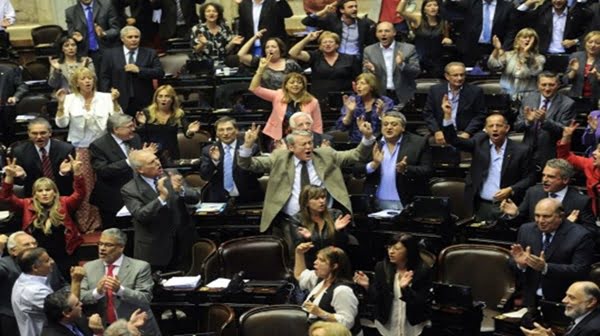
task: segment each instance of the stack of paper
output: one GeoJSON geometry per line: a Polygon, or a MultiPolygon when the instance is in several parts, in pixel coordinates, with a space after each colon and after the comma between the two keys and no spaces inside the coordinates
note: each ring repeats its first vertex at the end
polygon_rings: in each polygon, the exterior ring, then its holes
{"type": "Polygon", "coordinates": [[[225,208],[227,204],[225,203],[217,203],[204,202],[200,203],[195,213],[201,215],[206,214],[218,214],[224,211],[225,208]]]}
{"type": "Polygon", "coordinates": [[[172,277],[162,284],[165,289],[190,290],[192,290],[198,287],[201,279],[200,275],[196,276],[186,276],[172,277]]]}

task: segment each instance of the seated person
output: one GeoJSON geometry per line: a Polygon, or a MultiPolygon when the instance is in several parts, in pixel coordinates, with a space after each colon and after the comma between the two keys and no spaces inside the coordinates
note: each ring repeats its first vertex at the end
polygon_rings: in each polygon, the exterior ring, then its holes
{"type": "Polygon", "coordinates": [[[410,203],[417,192],[427,190],[429,176],[432,174],[432,163],[430,147],[425,138],[405,131],[406,119],[402,113],[392,111],[385,114],[382,120],[381,130],[382,136],[379,143],[374,147],[372,161],[358,169],[367,175],[365,183],[365,193],[375,195],[376,205],[379,209],[390,209],[401,210],[410,203]]]}
{"type": "Polygon", "coordinates": [[[68,335],[93,335],[102,334],[103,329],[99,314],[92,315],[89,320],[89,326],[86,318],[82,313],[82,304],[78,297],[75,296],[65,289],[62,289],[48,295],[44,300],[43,310],[46,317],[47,322],[43,327],[41,335],[45,336],[68,335]]]}
{"type": "Polygon", "coordinates": [[[380,120],[386,112],[391,110],[394,106],[394,101],[388,97],[383,95],[379,95],[378,90],[377,78],[371,73],[362,73],[356,78],[355,87],[356,94],[351,96],[343,95],[343,101],[344,105],[341,110],[341,115],[336,124],[336,129],[344,131],[349,131],[350,142],[359,142],[362,136],[357,126],[356,119],[361,118],[371,123],[373,129],[378,130],[380,126],[380,120]]]}
{"type": "Polygon", "coordinates": [[[320,250],[314,263],[314,270],[307,270],[305,261],[304,254],[314,246],[311,242],[300,243],[296,248],[294,274],[299,283],[301,289],[311,290],[302,307],[309,313],[308,319],[310,324],[317,321],[339,322],[355,334],[361,332],[360,322],[358,318],[358,300],[352,289],[352,272],[350,262],[344,251],[339,248],[331,246],[320,250]]]}
{"type": "Polygon", "coordinates": [[[375,326],[382,335],[421,335],[431,313],[429,298],[432,285],[432,270],[422,262],[419,252],[418,239],[406,233],[399,233],[392,238],[387,246],[387,256],[375,265],[375,279],[372,284],[367,275],[359,271],[354,274],[354,281],[368,290],[370,302],[374,303],[376,312],[375,326]]]}
{"type": "Polygon", "coordinates": [[[312,324],[309,329],[309,336],[351,336],[352,334],[345,326],[337,322],[329,322],[319,321],[312,324]]]}

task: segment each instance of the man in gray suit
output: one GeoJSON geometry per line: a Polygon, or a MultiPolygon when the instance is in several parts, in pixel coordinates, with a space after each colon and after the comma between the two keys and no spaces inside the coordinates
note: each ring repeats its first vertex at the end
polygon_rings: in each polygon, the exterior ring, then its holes
{"type": "Polygon", "coordinates": [[[562,135],[563,127],[569,124],[571,120],[575,118],[574,101],[570,98],[564,95],[558,93],[560,82],[557,74],[545,71],[538,75],[538,92],[533,92],[528,94],[523,97],[520,112],[514,125],[515,132],[524,132],[524,137],[523,142],[530,146],[534,155],[534,161],[539,171],[543,167],[548,160],[556,157],[556,144],[562,135]]]}
{"type": "Polygon", "coordinates": [[[417,54],[414,45],[395,41],[396,32],[394,26],[389,22],[381,22],[377,25],[376,32],[376,36],[379,42],[366,47],[364,50],[364,71],[374,73],[379,80],[379,94],[388,96],[393,99],[397,103],[404,104],[412,98],[416,90],[416,84],[415,79],[421,71],[417,54]],[[386,65],[391,64],[391,68],[386,65]]]}
{"type": "Polygon", "coordinates": [[[148,319],[141,331],[145,335],[161,335],[160,330],[150,308],[150,303],[152,299],[152,289],[154,285],[151,275],[150,263],[128,257],[122,254],[126,243],[126,235],[118,229],[112,228],[103,231],[98,243],[99,253],[99,258],[84,265],[86,274],[81,285],[81,301],[87,305],[94,305],[105,323],[109,324],[120,318],[128,319],[135,310],[139,308],[147,313],[148,319]]]}

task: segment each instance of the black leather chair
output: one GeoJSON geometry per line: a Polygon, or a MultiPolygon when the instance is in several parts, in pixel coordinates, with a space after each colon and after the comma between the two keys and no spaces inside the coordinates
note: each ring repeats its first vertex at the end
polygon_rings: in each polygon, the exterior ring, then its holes
{"type": "Polygon", "coordinates": [[[193,245],[192,250],[192,264],[190,269],[187,274],[187,276],[195,276],[201,274],[202,270],[202,266],[210,254],[216,251],[217,247],[215,243],[211,239],[201,238],[193,245]]]}
{"type": "Polygon", "coordinates": [[[308,314],[298,305],[273,305],[254,308],[241,315],[239,323],[239,336],[256,336],[279,335],[285,334],[287,336],[306,336],[308,333],[309,325],[307,321],[308,314]]]}
{"type": "Polygon", "coordinates": [[[64,32],[62,26],[51,24],[53,25],[44,25],[31,29],[31,35],[35,54],[38,56],[52,56],[57,54],[58,50],[56,49],[55,42],[64,32]]]}

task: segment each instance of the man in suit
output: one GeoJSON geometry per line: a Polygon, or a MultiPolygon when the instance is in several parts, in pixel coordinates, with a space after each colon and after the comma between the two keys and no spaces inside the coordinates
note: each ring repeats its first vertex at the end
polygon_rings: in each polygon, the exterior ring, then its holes
{"type": "Polygon", "coordinates": [[[330,31],[337,33],[341,38],[340,45],[338,51],[345,54],[354,55],[361,59],[365,47],[375,42],[372,30],[374,22],[368,18],[358,18],[358,2],[355,0],[341,0],[330,4],[318,12],[309,15],[301,21],[304,26],[315,27],[319,30],[330,31]]]}
{"type": "MultiPolygon", "coordinates": [[[[9,255],[5,256],[0,259],[0,334],[5,335],[18,335],[19,333],[17,324],[11,303],[11,293],[15,282],[21,273],[17,260],[17,256],[25,250],[37,247],[37,241],[30,235],[21,230],[13,233],[9,236],[6,244],[9,255]]],[[[49,281],[50,287],[54,290],[64,287],[66,283],[62,277],[56,264],[49,276],[49,281]]]]}
{"type": "Polygon", "coordinates": [[[592,232],[594,239],[598,234],[598,230],[591,206],[591,201],[589,197],[580,193],[576,188],[569,187],[569,183],[575,172],[573,166],[567,161],[563,159],[552,159],[547,161],[542,173],[542,179],[541,184],[530,187],[527,191],[523,200],[518,207],[510,198],[502,201],[500,208],[505,215],[508,215],[512,223],[520,224],[534,220],[535,216],[534,212],[535,206],[540,200],[548,197],[556,199],[561,202],[569,220],[582,225],[592,232]]]}
{"type": "MultiPolygon", "coordinates": [[[[133,149],[138,150],[142,148],[141,138],[135,132],[135,125],[131,116],[117,113],[108,117],[107,128],[109,132],[92,142],[89,147],[91,164],[96,174],[96,182],[90,197],[90,202],[99,207],[104,229],[116,226],[116,213],[123,207],[124,203],[120,193],[121,188],[134,177],[128,158],[129,151],[133,149]]],[[[152,152],[152,147],[143,147],[152,152]]]]}
{"type": "Polygon", "coordinates": [[[516,243],[511,246],[511,265],[515,266],[521,279],[524,297],[524,304],[528,307],[536,307],[539,298],[551,301],[559,301],[571,283],[587,278],[590,266],[593,261],[594,245],[591,235],[588,230],[565,219],[561,203],[555,199],[546,198],[539,201],[535,208],[535,222],[524,224],[519,229],[516,243]]]}
{"type": "Polygon", "coordinates": [[[329,147],[314,148],[311,132],[303,131],[296,131],[286,136],[287,150],[283,149],[276,150],[267,157],[252,157],[252,150],[260,131],[260,127],[252,126],[245,134],[244,144],[239,148],[238,163],[243,169],[261,173],[269,172],[270,176],[277,177],[270,180],[267,188],[260,227],[260,231],[265,232],[273,225],[273,233],[287,239],[287,227],[282,222],[299,212],[299,197],[302,187],[308,184],[322,186],[326,188],[330,197],[342,207],[344,212],[351,213],[352,208],[341,170],[342,168],[352,166],[360,162],[366,162],[375,140],[371,126],[368,122],[359,120],[359,128],[364,137],[358,147],[347,151],[336,151],[329,147]]]}
{"type": "Polygon", "coordinates": [[[122,29],[120,34],[123,46],[110,49],[105,52],[102,61],[102,68],[100,76],[99,91],[110,92],[111,88],[116,88],[120,94],[118,101],[124,112],[132,116],[148,106],[151,102],[154,91],[153,80],[162,78],[165,75],[163,69],[155,50],[143,47],[139,47],[140,39],[140,31],[135,27],[131,26],[127,26],[122,29]]]}
{"type": "Polygon", "coordinates": [[[567,125],[575,118],[574,101],[565,95],[557,93],[560,85],[558,75],[550,72],[544,71],[538,75],[538,92],[527,93],[522,99],[520,111],[514,126],[516,132],[524,132],[523,142],[532,148],[535,164],[541,169],[547,160],[556,157],[556,144],[562,135],[563,127],[567,125]]]}
{"type": "Polygon", "coordinates": [[[425,106],[423,110],[423,117],[431,133],[434,135],[435,143],[442,145],[447,144],[447,140],[442,129],[442,121],[444,117],[442,105],[445,98],[451,103],[452,120],[457,133],[460,138],[467,139],[471,137],[482,129],[486,115],[486,109],[484,101],[484,94],[482,89],[476,86],[465,83],[466,74],[465,65],[459,62],[450,62],[445,67],[445,78],[447,83],[438,84],[430,87],[425,106]]]}
{"type": "MultiPolygon", "coordinates": [[[[264,198],[258,179],[262,175],[241,169],[235,162],[241,141],[238,141],[238,128],[235,119],[228,117],[222,117],[215,122],[216,136],[219,141],[215,144],[208,145],[203,148],[200,169],[200,176],[209,183],[205,188],[207,194],[203,197],[206,202],[227,202],[229,198],[234,197],[237,203],[245,203],[262,202],[264,198]]],[[[255,143],[252,149],[252,156],[260,155],[258,147],[255,143]]]]}
{"type": "Polygon", "coordinates": [[[16,112],[15,105],[25,96],[28,91],[28,86],[22,81],[21,69],[17,66],[6,64],[0,64],[0,131],[2,135],[1,141],[7,145],[13,141],[16,112]]]}
{"type": "Polygon", "coordinates": [[[475,65],[477,61],[487,60],[487,57],[493,49],[492,42],[492,36],[498,36],[503,43],[503,49],[508,50],[512,49],[515,32],[515,26],[511,18],[515,15],[513,6],[510,1],[498,0],[452,0],[445,3],[447,8],[463,15],[462,31],[460,37],[457,42],[457,46],[462,55],[463,61],[469,66],[475,65]]]}
{"type": "Polygon", "coordinates": [[[112,47],[117,40],[120,28],[118,15],[110,2],[105,0],[79,0],[76,4],[66,9],[65,12],[68,34],[74,38],[78,44],[78,53],[83,56],[88,56],[92,58],[97,76],[101,73],[102,50],[112,47]]]}
{"type": "Polygon", "coordinates": [[[71,144],[52,138],[52,129],[50,124],[45,118],[35,118],[28,123],[28,133],[29,141],[24,141],[19,143],[12,148],[11,153],[12,157],[16,159],[18,165],[22,167],[26,174],[24,177],[17,180],[17,184],[23,184],[24,188],[24,194],[28,197],[32,195],[32,187],[35,181],[41,177],[47,177],[53,180],[56,184],[61,195],[70,195],[73,191],[72,185],[73,181],[70,169],[69,155],[75,155],[74,148],[71,144]]]}
{"type": "Polygon", "coordinates": [[[390,111],[383,116],[381,129],[382,137],[380,144],[373,148],[373,160],[364,167],[367,176],[365,183],[365,193],[375,195],[378,209],[394,209],[401,210],[412,201],[414,194],[427,189],[428,185],[428,180],[433,171],[430,147],[425,138],[417,135],[405,132],[406,122],[405,116],[401,112],[390,111]]]}
{"type": "Polygon", "coordinates": [[[484,133],[479,133],[469,139],[464,139],[457,136],[452,115],[451,105],[446,96],[442,106],[444,113],[443,129],[444,135],[450,144],[461,150],[472,153],[472,161],[465,185],[465,201],[473,205],[474,213],[479,220],[496,220],[501,213],[499,207],[499,203],[511,196],[520,202],[526,189],[534,183],[530,162],[530,150],[526,145],[512,141],[506,136],[510,129],[507,120],[503,115],[495,113],[488,116],[485,123],[484,133]]]}
{"type": "MultiPolygon", "coordinates": [[[[84,266],[86,275],[83,279],[81,287],[81,301],[87,305],[94,305],[96,311],[102,318],[103,322],[109,324],[121,318],[127,319],[135,310],[140,309],[146,312],[148,319],[141,331],[145,335],[162,335],[151,310],[150,305],[153,296],[152,291],[154,284],[151,274],[151,268],[148,262],[128,257],[123,254],[126,243],[126,235],[117,228],[103,230],[98,243],[99,259],[88,262],[84,266]]],[[[163,245],[155,244],[152,247],[164,253],[166,252],[163,245]]],[[[166,221],[164,225],[170,225],[166,221]]]]}
{"type": "MultiPolygon", "coordinates": [[[[289,126],[292,131],[311,131],[313,122],[311,115],[305,112],[298,111],[292,114],[289,119],[289,126]]],[[[333,138],[327,134],[321,134],[313,132],[313,145],[316,149],[321,146],[330,146],[333,138]]],[[[285,146],[285,142],[282,141],[282,146],[285,146]]]]}
{"type": "Polygon", "coordinates": [[[405,104],[412,98],[416,89],[416,84],[415,79],[421,73],[418,56],[414,45],[395,41],[395,36],[396,32],[394,26],[389,22],[380,22],[376,28],[376,36],[379,42],[366,47],[364,51],[364,70],[375,74],[379,81],[379,94],[388,96],[398,103],[405,104]]]}
{"type": "Polygon", "coordinates": [[[195,234],[195,229],[186,208],[185,203],[196,204],[199,199],[197,193],[190,188],[184,188],[182,176],[177,173],[170,172],[169,176],[163,176],[163,171],[160,161],[153,152],[142,150],[130,152],[129,161],[135,172],[134,178],[122,187],[121,192],[125,205],[131,214],[135,231],[134,252],[134,257],[149,262],[153,269],[158,270],[181,268],[188,260],[195,234]]]}
{"type": "Polygon", "coordinates": [[[189,38],[191,28],[198,23],[199,19],[197,13],[196,4],[200,4],[204,3],[204,0],[149,0],[154,10],[161,10],[159,29],[159,35],[162,41],[164,42],[172,38],[189,38]]]}
{"type": "Polygon", "coordinates": [[[521,4],[517,9],[517,17],[519,21],[530,23],[526,25],[532,27],[536,30],[539,37],[538,45],[540,53],[549,54],[558,54],[571,53],[577,51],[577,47],[583,39],[589,25],[592,14],[586,5],[577,4],[569,9],[567,6],[567,0],[555,0],[546,2],[533,10],[534,4],[540,4],[535,0],[528,0],[521,4]]]}
{"type": "MultiPolygon", "coordinates": [[[[74,335],[85,336],[90,336],[98,334],[102,334],[104,328],[90,329],[87,320],[82,313],[82,304],[79,298],[70,293],[68,290],[62,289],[48,295],[44,300],[44,312],[47,321],[42,330],[42,336],[70,336],[74,335]]],[[[99,319],[98,315],[93,319],[99,319]]],[[[102,327],[101,323],[98,327],[102,327]]]]}
{"type": "Polygon", "coordinates": [[[285,18],[292,17],[293,13],[291,8],[287,0],[235,0],[239,5],[238,9],[239,23],[239,35],[243,36],[245,41],[249,40],[261,30],[266,29],[261,38],[257,39],[253,47],[253,54],[262,54],[261,48],[270,37],[277,37],[283,40],[287,44],[289,40],[285,27],[285,18]]]}
{"type": "MultiPolygon", "coordinates": [[[[592,336],[597,335],[600,328],[600,310],[599,306],[600,298],[600,290],[595,282],[587,281],[574,282],[569,288],[568,288],[562,301],[565,306],[565,316],[573,319],[573,323],[566,331],[565,336],[592,336]]],[[[551,328],[546,328],[535,322],[535,328],[531,329],[527,329],[523,327],[520,328],[526,336],[553,336],[555,335],[551,328]]]]}

